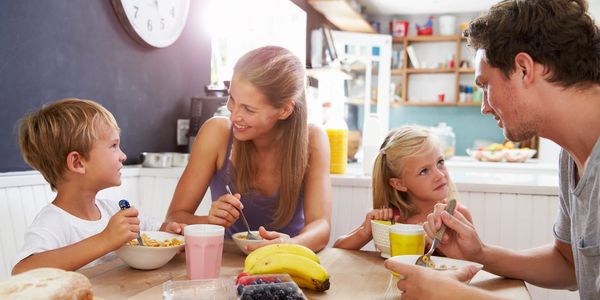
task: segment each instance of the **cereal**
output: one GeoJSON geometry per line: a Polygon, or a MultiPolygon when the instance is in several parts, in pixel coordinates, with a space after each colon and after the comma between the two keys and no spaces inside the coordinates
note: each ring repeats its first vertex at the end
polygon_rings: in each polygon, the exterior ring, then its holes
{"type": "MultiPolygon", "coordinates": [[[[144,244],[144,246],[153,247],[168,247],[182,245],[183,243],[182,241],[176,238],[169,240],[168,239],[163,241],[162,242],[151,238],[146,234],[142,234],[141,237],[144,244]]],[[[134,239],[128,242],[127,241],[127,245],[137,246],[139,245],[137,239],[134,239]]]]}

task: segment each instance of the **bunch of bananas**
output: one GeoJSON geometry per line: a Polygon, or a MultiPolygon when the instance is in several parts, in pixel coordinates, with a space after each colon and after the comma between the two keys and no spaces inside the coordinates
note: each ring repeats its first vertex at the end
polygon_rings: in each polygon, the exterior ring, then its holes
{"type": "Polygon", "coordinates": [[[325,268],[320,265],[320,261],[316,254],[311,250],[304,246],[296,244],[271,244],[266,246],[256,249],[247,256],[244,264],[244,271],[251,275],[260,274],[270,274],[285,273],[289,274],[292,278],[300,287],[318,291],[324,291],[330,288],[329,274],[325,268]]]}

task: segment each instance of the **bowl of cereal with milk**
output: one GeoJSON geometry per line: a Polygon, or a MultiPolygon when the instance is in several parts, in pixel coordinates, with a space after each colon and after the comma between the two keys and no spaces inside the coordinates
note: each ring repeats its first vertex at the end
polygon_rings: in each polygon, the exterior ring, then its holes
{"type": "Polygon", "coordinates": [[[132,240],[127,243],[116,251],[117,256],[132,268],[143,270],[148,270],[160,268],[171,260],[184,246],[184,237],[181,235],[159,231],[141,231],[140,234],[144,244],[143,246],[139,246],[137,239],[132,240]]]}
{"type": "MultiPolygon", "coordinates": [[[[464,260],[438,256],[431,256],[427,264],[428,268],[434,269],[439,271],[452,270],[471,265],[475,267],[480,270],[483,268],[483,265],[475,262],[464,260]]],[[[419,257],[421,255],[400,255],[389,258],[389,260],[414,265],[419,257]]],[[[469,280],[464,283],[470,283],[470,278],[469,280]]]]}

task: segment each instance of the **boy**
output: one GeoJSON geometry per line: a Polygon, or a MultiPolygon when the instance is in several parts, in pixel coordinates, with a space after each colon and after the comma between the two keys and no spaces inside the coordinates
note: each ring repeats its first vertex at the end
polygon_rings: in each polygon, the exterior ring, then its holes
{"type": "Polygon", "coordinates": [[[113,251],[134,238],[140,230],[162,230],[177,233],[182,233],[182,225],[174,222],[161,224],[138,220],[138,212],[134,207],[120,211],[117,201],[96,199],[96,195],[100,190],[121,184],[120,171],[127,156],[120,149],[119,128],[115,119],[111,113],[99,104],[89,100],[71,98],[59,100],[28,115],[19,122],[19,147],[26,162],[41,173],[51,186],[52,190],[57,192],[55,199],[40,211],[26,232],[24,246],[16,255],[12,274],[17,274],[34,268],[45,267],[53,267],[71,271],[95,265],[113,257],[113,251]]]}

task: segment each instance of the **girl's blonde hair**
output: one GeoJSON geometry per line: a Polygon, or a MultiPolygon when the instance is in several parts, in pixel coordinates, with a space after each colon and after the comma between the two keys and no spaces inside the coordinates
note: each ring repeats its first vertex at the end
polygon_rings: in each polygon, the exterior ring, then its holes
{"type": "MultiPolygon", "coordinates": [[[[278,121],[276,127],[280,148],[277,165],[281,167],[280,178],[279,200],[276,205],[273,220],[270,226],[276,229],[284,228],[291,220],[298,205],[297,200],[300,193],[308,163],[308,134],[307,115],[304,84],[304,67],[298,58],[287,49],[275,46],[266,46],[250,51],[239,59],[234,68],[234,73],[249,82],[263,93],[274,108],[280,108],[291,101],[295,102],[293,113],[287,119],[278,121]]],[[[246,193],[256,188],[252,179],[256,177],[257,163],[255,156],[256,149],[251,141],[240,141],[234,138],[235,183],[240,193],[246,193]]]]}
{"type": "Polygon", "coordinates": [[[87,158],[93,146],[94,142],[100,138],[100,126],[108,126],[120,130],[113,115],[104,107],[93,101],[74,98],[65,98],[57,101],[27,115],[19,121],[19,146],[24,160],[33,168],[39,171],[50,185],[54,192],[58,183],[63,178],[66,167],[66,156],[73,151],[78,152],[83,158],[87,158]]]}
{"type": "MultiPolygon", "coordinates": [[[[378,209],[384,207],[397,208],[401,214],[401,221],[405,220],[415,212],[415,205],[411,203],[407,193],[396,190],[390,184],[390,179],[402,177],[407,160],[417,155],[430,147],[439,147],[439,142],[434,134],[426,127],[414,125],[406,125],[389,132],[380,148],[380,152],[377,156],[374,164],[372,181],[373,191],[373,208],[378,209]]],[[[449,186],[448,199],[456,197],[456,189],[450,178],[448,178],[449,186]]]]}

